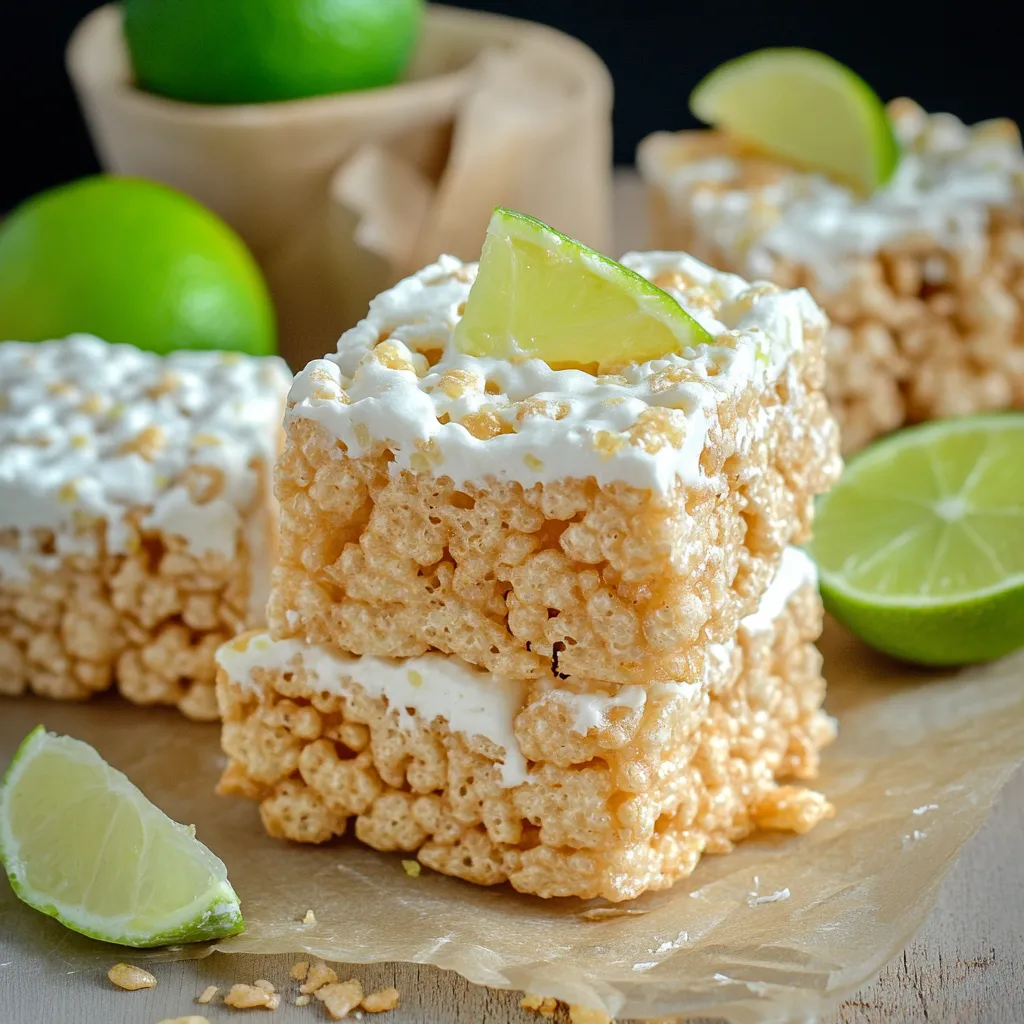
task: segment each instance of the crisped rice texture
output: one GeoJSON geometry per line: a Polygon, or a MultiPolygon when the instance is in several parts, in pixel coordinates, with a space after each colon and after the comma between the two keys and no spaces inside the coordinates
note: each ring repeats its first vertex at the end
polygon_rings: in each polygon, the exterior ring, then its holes
{"type": "MultiPolygon", "coordinates": [[[[806,286],[833,323],[827,339],[827,394],[841,428],[843,452],[854,452],[876,437],[910,423],[989,410],[1024,407],[1024,207],[992,210],[982,246],[954,250],[923,234],[906,238],[852,261],[847,282],[840,292],[824,286],[812,267],[777,257],[768,278],[784,288],[806,286]]],[[[722,269],[743,272],[732,259],[694,229],[683,203],[675,202],[664,186],[650,182],[651,222],[657,247],[681,248],[722,269]]],[[[740,153],[742,176],[728,185],[732,189],[760,186],[786,171],[766,160],[740,153]]],[[[694,159],[732,150],[731,145],[711,132],[680,136],[680,163],[691,146],[694,159]]],[[[721,182],[691,182],[693,188],[718,189],[721,182]]]]}
{"type": "Polygon", "coordinates": [[[528,782],[503,789],[498,764],[505,752],[487,738],[450,732],[443,718],[401,724],[396,712],[346,679],[328,693],[308,680],[300,657],[284,671],[256,668],[246,680],[218,676],[223,747],[229,758],[220,789],[258,800],[263,822],[270,835],[315,844],[343,834],[352,820],[356,837],[379,850],[414,851],[425,866],[481,884],[509,881],[517,890],[542,895],[624,900],[689,875],[704,852],[723,852],[758,827],[804,832],[832,811],[822,796],[797,785],[779,785],[780,780],[814,777],[820,748],[833,738],[833,724],[820,710],[825,688],[813,640],[820,632],[821,606],[815,590],[808,586],[795,593],[770,629],[753,633],[742,626],[737,644],[714,660],[706,685],[696,687],[651,686],[642,707],[619,706],[585,734],[575,732],[570,700],[547,680],[532,685],[513,727],[528,766],[528,782]]]}
{"type": "MultiPolygon", "coordinates": [[[[114,686],[129,700],[139,704],[172,704],[193,719],[210,720],[217,718],[214,654],[218,646],[239,630],[255,623],[249,609],[253,573],[262,576],[266,570],[256,568],[243,539],[233,560],[209,555],[199,558],[187,553],[183,540],[139,528],[145,509],[128,515],[129,554],[106,554],[102,522],[86,528],[93,537],[79,536],[80,546],[103,554],[66,556],[52,569],[54,538],[41,530],[34,539],[42,568],[34,568],[28,581],[0,580],[0,695],[16,695],[29,691],[51,698],[78,700],[114,686]]],[[[25,552],[14,531],[0,531],[0,546],[25,552]]],[[[254,509],[251,514],[267,520],[263,544],[273,547],[268,515],[254,509]]]]}
{"type": "Polygon", "coordinates": [[[820,391],[824,370],[821,336],[811,331],[807,346],[774,386],[721,404],[701,464],[721,488],[678,488],[665,496],[621,485],[599,486],[590,478],[529,487],[493,479],[456,488],[449,477],[406,471],[389,475],[390,451],[350,459],[339,442],[314,421],[292,417],[275,480],[282,512],[280,561],[275,573],[267,616],[275,638],[299,637],[359,654],[408,658],[434,649],[509,678],[583,678],[623,683],[700,677],[708,645],[733,637],[740,618],[753,612],[787,545],[808,539],[813,499],[833,482],[839,471],[837,430],[820,391]]]}

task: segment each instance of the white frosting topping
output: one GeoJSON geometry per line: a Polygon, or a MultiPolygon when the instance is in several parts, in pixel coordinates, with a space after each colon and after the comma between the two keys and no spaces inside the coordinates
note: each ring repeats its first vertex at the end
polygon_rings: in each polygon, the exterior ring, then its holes
{"type": "Polygon", "coordinates": [[[805,585],[817,586],[818,578],[816,566],[812,559],[800,548],[788,547],[784,552],[778,569],[771,583],[762,596],[755,612],[741,620],[740,628],[752,633],[762,632],[770,630],[794,593],[805,585]]]}
{"type": "Polygon", "coordinates": [[[110,345],[93,337],[81,335],[43,343],[0,342],[0,531],[17,531],[17,551],[0,545],[0,575],[23,576],[29,563],[43,566],[61,555],[85,550],[83,536],[75,530],[84,518],[104,520],[108,551],[126,550],[125,512],[142,509],[143,525],[183,537],[192,553],[234,556],[243,515],[256,498],[257,474],[252,464],[258,459],[268,471],[274,460],[289,374],[282,360],[212,352],[176,352],[164,357],[123,345],[110,345]],[[51,530],[55,536],[56,555],[37,555],[32,530],[51,530]],[[224,484],[212,501],[199,492],[213,476],[224,484]],[[189,485],[189,473],[195,473],[195,494],[189,485]]]}
{"type": "MultiPolygon", "coordinates": [[[[347,686],[355,682],[371,697],[385,699],[403,728],[443,718],[452,731],[488,739],[505,750],[500,778],[507,788],[527,780],[527,765],[514,734],[515,716],[522,710],[526,692],[526,683],[496,677],[457,658],[434,653],[407,659],[387,659],[347,654],[325,645],[307,644],[298,639],[275,640],[263,632],[222,645],[216,656],[219,665],[235,683],[252,688],[259,686],[251,676],[254,669],[282,671],[299,660],[318,686],[331,693],[344,693],[347,686]]],[[[538,700],[557,700],[568,707],[573,716],[573,731],[583,734],[606,725],[612,712],[620,708],[642,713],[650,696],[694,702],[704,693],[711,672],[728,669],[735,643],[711,645],[707,677],[699,682],[668,682],[649,687],[628,684],[611,693],[580,693],[552,688],[538,700]]],[[[792,596],[802,585],[817,583],[815,565],[803,551],[789,547],[772,582],[763,595],[756,612],[741,621],[741,628],[753,633],[770,630],[792,596]]]]}
{"type": "Polygon", "coordinates": [[[778,379],[804,344],[806,328],[824,325],[823,316],[805,291],[783,291],[769,285],[749,286],[741,277],[717,272],[682,253],[629,253],[622,262],[670,292],[712,335],[714,343],[623,369],[616,375],[595,376],[581,369],[554,369],[539,359],[513,361],[465,355],[455,349],[452,337],[477,269],[447,256],[373,299],[367,318],[341,337],[335,354],[313,361],[294,379],[288,416],[315,420],[344,443],[355,458],[384,445],[394,453],[391,472],[412,469],[450,477],[458,485],[491,477],[530,485],[568,478],[594,477],[600,484],[619,482],[667,494],[679,480],[688,485],[706,483],[699,463],[719,404],[730,396],[778,379]],[[440,358],[431,366],[424,352],[440,358]]]}
{"type": "Polygon", "coordinates": [[[357,684],[372,698],[384,698],[404,729],[442,717],[452,731],[487,738],[505,750],[500,776],[505,787],[515,786],[527,780],[526,763],[513,732],[513,720],[523,704],[525,683],[497,678],[453,657],[433,653],[401,660],[345,654],[325,645],[308,645],[297,639],[274,640],[265,632],[249,637],[242,650],[237,640],[221,646],[216,660],[233,681],[252,686],[252,669],[284,670],[298,657],[308,673],[325,692],[343,693],[347,685],[357,684]]]}
{"type": "Polygon", "coordinates": [[[903,154],[890,182],[865,198],[844,186],[821,175],[783,168],[778,176],[756,185],[744,181],[744,162],[727,155],[705,156],[679,162],[687,143],[672,136],[655,135],[641,147],[639,159],[644,175],[662,184],[696,230],[748,276],[769,277],[777,257],[811,266],[825,289],[841,289],[851,258],[874,254],[888,244],[921,233],[949,249],[969,249],[984,242],[990,209],[1021,203],[1024,156],[1017,130],[1006,121],[984,122],[970,128],[950,113],[930,115],[908,101],[897,101],[888,108],[903,154]]]}

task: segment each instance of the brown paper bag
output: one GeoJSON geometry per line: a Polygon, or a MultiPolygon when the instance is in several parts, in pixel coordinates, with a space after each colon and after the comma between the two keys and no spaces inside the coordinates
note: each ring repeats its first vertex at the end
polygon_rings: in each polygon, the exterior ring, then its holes
{"type": "Polygon", "coordinates": [[[155,178],[194,196],[224,217],[246,239],[266,273],[278,310],[282,352],[295,368],[331,349],[340,333],[364,315],[369,298],[444,251],[468,260],[478,257],[490,209],[497,203],[524,210],[603,251],[611,242],[611,82],[605,66],[582,42],[530,22],[430,5],[421,42],[406,81],[390,87],[291,102],[236,106],[207,106],[171,101],[135,90],[117,6],[107,5],[81,22],[68,45],[67,64],[103,166],[112,171],[155,178]]]}

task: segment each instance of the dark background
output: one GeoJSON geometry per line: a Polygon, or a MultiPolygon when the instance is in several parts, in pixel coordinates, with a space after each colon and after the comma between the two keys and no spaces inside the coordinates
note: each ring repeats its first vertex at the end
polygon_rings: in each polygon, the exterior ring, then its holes
{"type": "MultiPolygon", "coordinates": [[[[908,93],[930,110],[949,110],[969,121],[1000,115],[1024,121],[1024,88],[1020,74],[1023,45],[1008,19],[1014,5],[988,0],[926,3],[895,0],[840,0],[695,2],[656,0],[628,3],[623,0],[455,0],[457,6],[488,10],[546,22],[578,36],[595,49],[609,65],[616,83],[616,162],[631,163],[636,143],[651,130],[689,126],[686,98],[699,77],[724,59],[764,45],[803,45],[827,51],[860,72],[885,99],[908,93]]],[[[0,0],[0,212],[37,190],[97,169],[63,66],[63,46],[76,23],[98,0],[0,0]]]]}

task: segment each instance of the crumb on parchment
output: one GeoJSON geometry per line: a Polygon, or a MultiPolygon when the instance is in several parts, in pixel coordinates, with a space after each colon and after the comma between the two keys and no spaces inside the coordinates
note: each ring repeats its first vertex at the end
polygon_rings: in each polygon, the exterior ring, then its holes
{"type": "Polygon", "coordinates": [[[280,1003],[280,995],[274,991],[273,985],[267,981],[261,979],[253,984],[234,984],[224,1001],[226,1005],[239,1009],[262,1008],[272,1010],[276,1010],[280,1003]]]}
{"type": "Polygon", "coordinates": [[[312,994],[325,985],[335,983],[339,980],[336,972],[323,961],[319,959],[309,967],[305,982],[300,988],[301,994],[312,994]]]}
{"type": "Polygon", "coordinates": [[[558,1004],[557,1000],[552,997],[546,997],[534,994],[528,993],[523,996],[520,1002],[520,1006],[524,1009],[536,1012],[548,1020],[554,1017],[558,1004]]]}
{"type": "Polygon", "coordinates": [[[107,975],[109,980],[119,988],[130,991],[152,988],[156,986],[157,980],[151,973],[135,966],[123,963],[119,963],[110,968],[107,975]]]}
{"type": "Polygon", "coordinates": [[[415,860],[406,859],[401,862],[404,871],[406,875],[412,878],[416,878],[420,876],[421,872],[421,864],[415,860]]]}
{"type": "Polygon", "coordinates": [[[301,1007],[309,1005],[312,999],[312,996],[308,994],[302,994],[297,997],[294,1002],[294,1005],[301,1007]]]}
{"type": "Polygon", "coordinates": [[[390,987],[365,995],[360,1006],[369,1013],[381,1013],[395,1009],[400,1003],[400,993],[396,988],[390,987]]]}
{"type": "Polygon", "coordinates": [[[291,978],[300,982],[305,980],[309,971],[309,961],[297,961],[293,966],[290,973],[291,978]]]}
{"type": "Polygon", "coordinates": [[[196,1002],[200,1004],[207,1004],[211,1002],[218,990],[217,986],[210,985],[198,996],[196,1002]]]}
{"type": "Polygon", "coordinates": [[[167,1019],[159,1022],[159,1024],[212,1024],[206,1017],[195,1015],[188,1015],[177,1018],[167,1019]]]}
{"type": "Polygon", "coordinates": [[[307,909],[302,921],[303,924],[307,925],[316,924],[316,918],[314,913],[312,909],[307,909]]]}
{"type": "Polygon", "coordinates": [[[363,992],[361,984],[358,980],[352,979],[345,982],[335,982],[319,987],[315,994],[317,999],[323,1003],[328,1012],[334,1020],[340,1020],[344,1018],[361,1004],[363,997],[363,992]]]}

